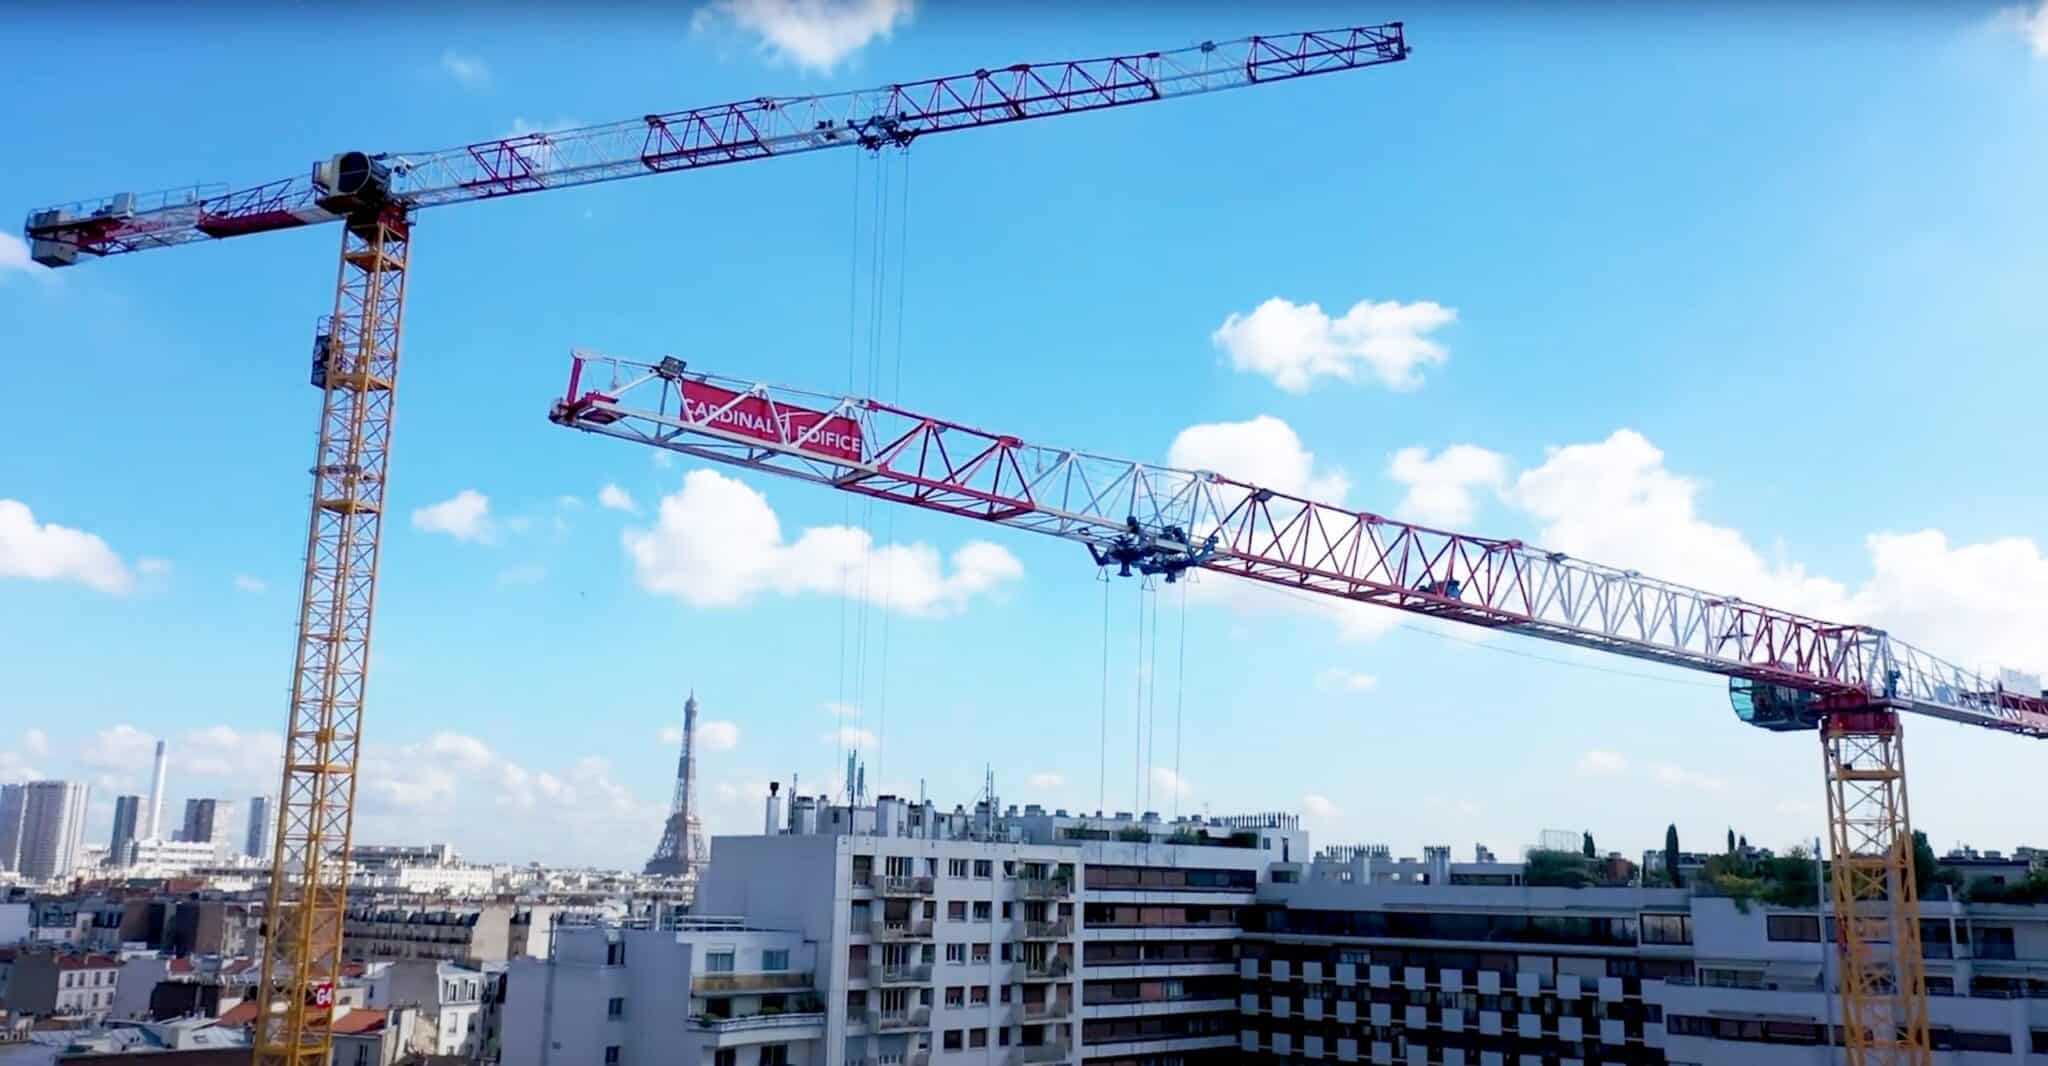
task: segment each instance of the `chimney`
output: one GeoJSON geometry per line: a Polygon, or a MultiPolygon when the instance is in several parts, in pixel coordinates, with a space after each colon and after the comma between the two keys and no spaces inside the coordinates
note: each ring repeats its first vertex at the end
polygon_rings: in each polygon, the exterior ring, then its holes
{"type": "Polygon", "coordinates": [[[781,802],[778,782],[770,782],[765,805],[764,835],[773,836],[779,832],[781,802]]]}

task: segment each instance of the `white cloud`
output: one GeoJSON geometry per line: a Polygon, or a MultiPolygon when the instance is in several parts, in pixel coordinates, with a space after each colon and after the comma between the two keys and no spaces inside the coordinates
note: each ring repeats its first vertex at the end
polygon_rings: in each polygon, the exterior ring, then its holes
{"type": "Polygon", "coordinates": [[[2013,537],[1953,547],[1943,532],[1928,530],[1909,534],[1881,533],[1865,538],[1873,574],[1851,597],[1847,621],[1868,620],[1910,643],[1980,668],[1994,664],[2048,675],[2048,562],[2033,539],[2013,537]]]}
{"type": "Polygon", "coordinates": [[[488,497],[472,489],[464,489],[448,500],[416,509],[411,515],[413,527],[422,531],[448,534],[459,541],[488,543],[495,536],[495,528],[490,516],[488,497]]]}
{"type": "Polygon", "coordinates": [[[1241,482],[1325,503],[1338,503],[1348,490],[1348,480],[1342,470],[1315,468],[1314,455],[1305,448],[1295,430],[1285,421],[1266,414],[1244,421],[1190,425],[1178,433],[1168,448],[1169,466],[1214,472],[1241,482]]]}
{"type": "Polygon", "coordinates": [[[1164,794],[1168,798],[1179,797],[1184,798],[1193,794],[1193,788],[1188,781],[1172,769],[1155,766],[1150,769],[1150,782],[1153,789],[1164,794]]]}
{"type": "Polygon", "coordinates": [[[1065,787],[1065,777],[1061,773],[1050,771],[1042,771],[1030,774],[1027,778],[1027,783],[1030,788],[1038,790],[1055,790],[1065,787]]]}
{"type": "Polygon", "coordinates": [[[261,593],[267,590],[267,584],[262,579],[247,575],[235,575],[232,584],[237,590],[250,593],[261,593]]]}
{"type": "Polygon", "coordinates": [[[657,737],[661,744],[668,746],[675,746],[680,744],[682,737],[682,728],[677,725],[669,725],[658,728],[657,737]]]}
{"type": "Polygon", "coordinates": [[[614,483],[607,483],[600,490],[597,496],[598,504],[604,508],[638,514],[638,505],[629,493],[614,483]]]}
{"type": "Polygon", "coordinates": [[[874,732],[858,726],[843,726],[821,734],[820,738],[823,743],[837,747],[868,751],[873,751],[879,747],[880,741],[874,732]]]}
{"type": "Polygon", "coordinates": [[[1866,537],[1870,576],[1853,589],[1793,562],[1770,562],[1737,530],[1710,523],[1697,513],[1698,484],[1665,468],[1663,453],[1638,433],[1620,429],[1602,442],[1552,449],[1543,464],[1517,477],[1508,499],[1547,523],[1537,541],[1543,547],[1831,621],[1875,625],[1908,642],[1971,667],[2001,665],[2048,673],[2048,561],[2032,538],[2011,537],[1955,546],[1941,531],[1883,532],[1866,537]]]}
{"type": "Polygon", "coordinates": [[[1370,691],[1378,686],[1378,678],[1373,675],[1341,668],[1332,667],[1321,671],[1316,678],[1316,687],[1330,691],[1361,692],[1370,691]]]}
{"type": "Polygon", "coordinates": [[[1727,791],[1729,784],[1726,778],[1670,764],[1660,764],[1650,767],[1651,775],[1658,783],[1671,787],[1688,789],[1717,794],[1727,791]]]}
{"type": "Polygon", "coordinates": [[[1446,361],[1447,351],[1428,335],[1456,319],[1456,311],[1427,300],[1413,303],[1360,301],[1339,318],[1331,319],[1317,303],[1298,304],[1276,297],[1267,300],[1248,314],[1233,312],[1212,334],[1212,343],[1227,353],[1234,369],[1264,374],[1284,391],[1304,393],[1319,376],[1350,380],[1364,371],[1392,390],[1410,390],[1422,385],[1422,369],[1446,361]]]}
{"type": "Polygon", "coordinates": [[[22,738],[22,750],[28,757],[40,759],[48,755],[50,748],[47,734],[42,729],[31,727],[24,731],[22,738]]]}
{"type": "Polygon", "coordinates": [[[1342,812],[1330,798],[1319,794],[1310,793],[1303,795],[1301,800],[1303,812],[1309,817],[1324,820],[1334,819],[1341,816],[1342,812]]]}
{"type": "Polygon", "coordinates": [[[15,272],[26,273],[43,272],[44,268],[32,261],[28,244],[21,238],[11,233],[0,231],[0,276],[15,272]]]}
{"type": "Polygon", "coordinates": [[[151,557],[142,557],[137,560],[135,570],[139,575],[155,577],[168,575],[173,570],[173,564],[168,560],[151,557]]]}
{"type": "Polygon", "coordinates": [[[705,752],[720,752],[734,750],[740,743],[741,731],[736,723],[720,720],[707,720],[698,722],[697,733],[698,748],[705,752]]]}
{"type": "Polygon", "coordinates": [[[1768,562],[1738,531],[1706,522],[1696,511],[1698,484],[1665,468],[1663,453],[1636,431],[1621,429],[1600,442],[1549,449],[1544,463],[1519,475],[1509,494],[1510,500],[1546,524],[1536,541],[1540,546],[1610,565],[1637,569],[1649,575],[1824,618],[1844,619],[1846,591],[1839,583],[1808,574],[1801,566],[1768,562]]]}
{"type": "Polygon", "coordinates": [[[132,584],[131,574],[117,554],[97,535],[51,523],[39,524],[27,504],[11,499],[0,499],[0,578],[15,577],[37,580],[74,580],[104,592],[125,592],[132,584]]]}
{"type": "Polygon", "coordinates": [[[934,549],[922,543],[876,547],[867,531],[843,526],[815,527],[804,531],[792,544],[784,542],[778,519],[763,495],[742,482],[710,470],[695,470],[686,475],[682,490],[662,499],[653,528],[629,528],[621,541],[642,589],[700,607],[743,605],[761,593],[848,595],[911,614],[942,615],[960,611],[974,596],[989,593],[1022,576],[1022,564],[1004,548],[988,542],[971,541],[954,552],[948,566],[934,549]]]}
{"type": "Polygon", "coordinates": [[[90,768],[108,770],[128,770],[148,765],[153,755],[155,738],[126,723],[120,723],[110,727],[98,730],[86,741],[77,758],[78,762],[90,768]]]}
{"type": "Polygon", "coordinates": [[[857,719],[860,715],[860,709],[848,703],[834,701],[825,703],[822,708],[828,715],[838,719],[857,719]]]}
{"type": "Polygon", "coordinates": [[[187,731],[169,741],[167,748],[175,775],[233,780],[247,787],[274,788],[282,757],[283,741],[279,734],[235,729],[224,724],[187,731]]]}
{"type": "Polygon", "coordinates": [[[908,24],[913,12],[913,0],[712,0],[693,15],[692,29],[700,32],[728,25],[759,36],[762,47],[774,60],[792,62],[804,70],[829,73],[839,62],[877,38],[887,39],[900,24],[908,24]]]}
{"type": "Polygon", "coordinates": [[[2048,59],[2048,0],[2039,0],[2030,10],[2024,5],[2004,7],[1996,14],[1995,20],[1998,25],[2021,36],[2027,41],[2034,56],[2048,59]]]}
{"type": "Polygon", "coordinates": [[[447,759],[464,768],[475,770],[491,765],[495,757],[488,745],[474,737],[450,731],[439,731],[430,737],[422,748],[427,754],[447,759]]]}
{"type": "Polygon", "coordinates": [[[493,78],[488,65],[480,56],[451,49],[447,49],[441,54],[439,66],[442,71],[466,88],[479,89],[487,87],[493,78]]]}
{"type": "Polygon", "coordinates": [[[1622,753],[1598,749],[1585,751],[1576,762],[1576,771],[1579,776],[1613,776],[1626,772],[1630,762],[1622,753]]]}
{"type": "Polygon", "coordinates": [[[1444,449],[1433,458],[1423,447],[1404,448],[1393,456],[1386,475],[1407,487],[1407,493],[1395,508],[1396,516],[1441,528],[1468,524],[1474,513],[1473,488],[1499,488],[1505,480],[1508,465],[1503,455],[1471,445],[1459,444],[1444,449]]]}

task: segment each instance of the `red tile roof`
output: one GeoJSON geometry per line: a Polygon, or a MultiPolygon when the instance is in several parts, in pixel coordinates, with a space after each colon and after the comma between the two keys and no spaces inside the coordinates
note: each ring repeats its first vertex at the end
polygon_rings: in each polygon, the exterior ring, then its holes
{"type": "Polygon", "coordinates": [[[100,969],[118,968],[120,964],[116,959],[110,956],[93,954],[81,956],[75,955],[58,956],[55,961],[57,968],[61,970],[100,969]]]}
{"type": "Polygon", "coordinates": [[[258,1007],[256,1000],[245,1000],[221,1015],[218,1020],[218,1024],[227,1026],[251,1025],[257,1016],[258,1007]]]}
{"type": "MultiPolygon", "coordinates": [[[[334,1019],[332,1029],[336,1035],[359,1035],[380,1030],[387,1024],[387,1014],[383,1010],[371,1008],[344,1008],[334,1019]]],[[[225,1026],[239,1026],[252,1024],[257,1016],[258,1007],[255,1000],[245,1000],[219,1017],[218,1024],[225,1026]]]]}

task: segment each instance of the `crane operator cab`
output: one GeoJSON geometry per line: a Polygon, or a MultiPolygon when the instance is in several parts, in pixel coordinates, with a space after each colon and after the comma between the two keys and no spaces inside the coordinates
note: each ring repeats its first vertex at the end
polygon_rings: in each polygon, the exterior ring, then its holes
{"type": "Polygon", "coordinates": [[[1769,730],[1785,732],[1817,730],[1823,716],[1819,695],[1808,691],[1741,678],[1731,678],[1729,687],[1731,704],[1738,718],[1748,724],[1769,730]]]}

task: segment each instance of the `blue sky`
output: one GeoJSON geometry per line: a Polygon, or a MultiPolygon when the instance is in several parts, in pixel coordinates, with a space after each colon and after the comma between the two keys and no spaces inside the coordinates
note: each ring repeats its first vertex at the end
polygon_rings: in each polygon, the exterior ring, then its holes
{"type": "MultiPolygon", "coordinates": [[[[1737,831],[1778,846],[1819,832],[1817,745],[1737,725],[1718,681],[1506,639],[1482,641],[1209,582],[1159,592],[1152,757],[1136,756],[1140,590],[1109,588],[1108,745],[1103,745],[1104,590],[1079,548],[917,513],[868,512],[819,489],[675,463],[545,422],[574,345],[830,390],[863,375],[875,180],[890,181],[882,353],[906,405],[1041,441],[1148,460],[1182,459],[1794,607],[1853,615],[1955,658],[2048,669],[2048,564],[2041,555],[2048,235],[2037,176],[2048,171],[2048,18],[2039,10],[1950,4],[1867,16],[1824,10],[1324,9],[1030,16],[965,5],[743,3],[668,15],[406,14],[367,69],[315,9],[181,26],[140,8],[92,71],[53,92],[39,67],[0,71],[0,93],[21,101],[0,196],[14,210],[125,189],[282,177],[341,149],[407,150],[703,104],[1361,20],[1406,18],[1414,59],[1379,70],[921,141],[907,159],[834,153],[426,212],[417,225],[360,838],[447,837],[481,857],[637,864],[657,839],[683,694],[694,687],[717,728],[702,763],[712,828],[751,830],[766,780],[822,785],[848,738],[869,746],[872,785],[968,803],[990,765],[1006,800],[1187,810],[1303,809],[1321,840],[1516,848],[1546,828],[1591,829],[1604,847],[1639,852],[1675,820],[1690,841],[1737,831]],[[870,598],[838,596],[816,568],[868,559],[870,598]]],[[[151,737],[172,740],[176,798],[269,791],[284,707],[316,395],[303,382],[310,327],[330,302],[334,232],[323,227],[42,272],[0,243],[0,382],[16,400],[0,433],[0,773],[93,779],[101,806],[140,783],[151,737]]],[[[2005,848],[2040,830],[2021,787],[2045,753],[2022,741],[1917,721],[1911,732],[1913,816],[1938,842],[2005,848]]],[[[23,43],[76,40],[78,17],[49,7],[15,13],[23,43]]]]}

